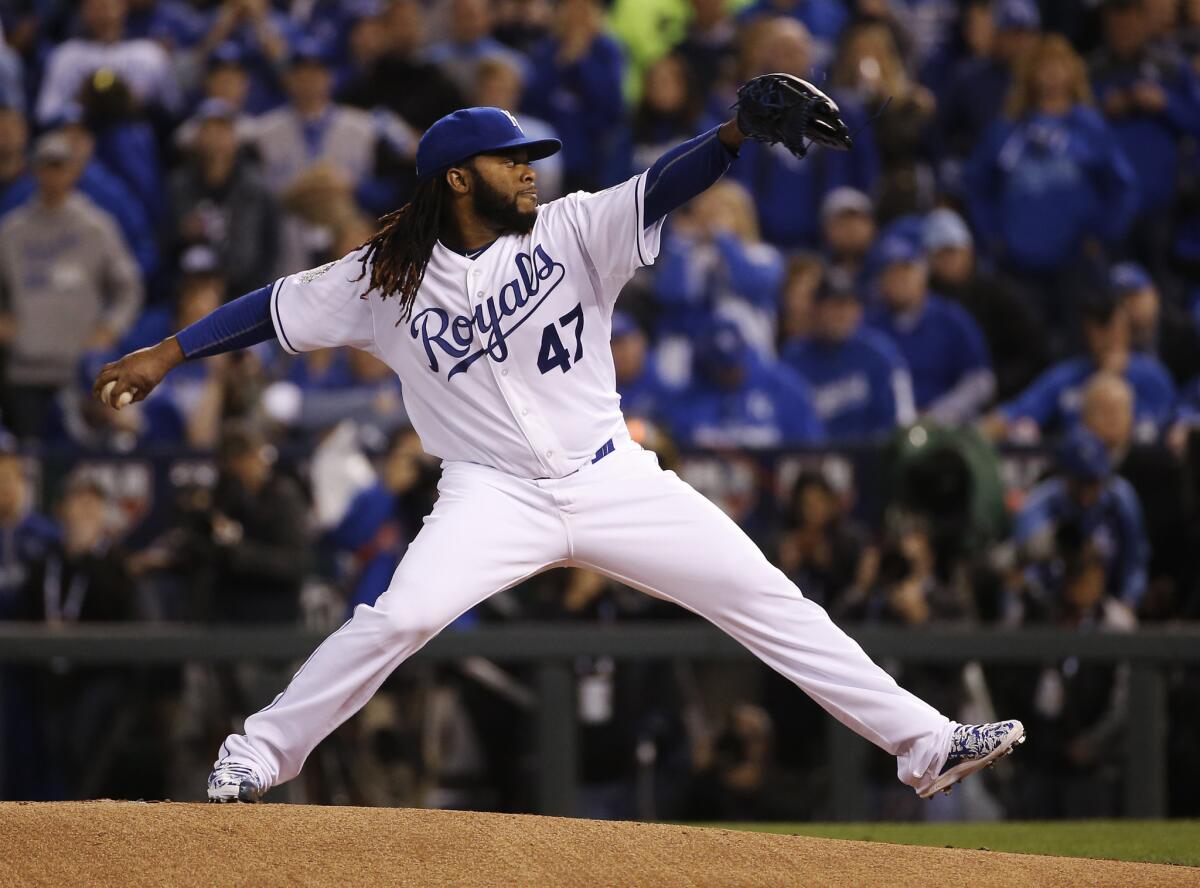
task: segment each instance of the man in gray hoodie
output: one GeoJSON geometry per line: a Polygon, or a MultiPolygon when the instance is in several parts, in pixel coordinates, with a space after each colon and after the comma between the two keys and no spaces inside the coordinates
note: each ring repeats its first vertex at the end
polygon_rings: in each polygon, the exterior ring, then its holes
{"type": "Polygon", "coordinates": [[[39,138],[32,157],[38,192],[32,201],[11,213],[0,225],[0,340],[7,342],[7,380],[2,417],[4,424],[23,438],[41,434],[47,410],[57,389],[73,380],[79,358],[88,350],[111,348],[137,317],[143,298],[142,284],[136,264],[111,217],[74,189],[80,168],[69,142],[59,133],[39,138]]]}

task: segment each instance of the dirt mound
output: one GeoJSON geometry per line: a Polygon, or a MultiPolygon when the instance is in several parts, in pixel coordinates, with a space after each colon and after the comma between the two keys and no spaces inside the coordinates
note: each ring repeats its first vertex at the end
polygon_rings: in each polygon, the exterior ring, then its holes
{"type": "Polygon", "coordinates": [[[250,806],[99,801],[82,803],[0,803],[0,884],[119,886],[301,885],[514,886],[654,886],[908,886],[953,885],[986,886],[1200,886],[1200,870],[1165,866],[867,843],[670,826],[447,811],[277,805],[250,806]]]}

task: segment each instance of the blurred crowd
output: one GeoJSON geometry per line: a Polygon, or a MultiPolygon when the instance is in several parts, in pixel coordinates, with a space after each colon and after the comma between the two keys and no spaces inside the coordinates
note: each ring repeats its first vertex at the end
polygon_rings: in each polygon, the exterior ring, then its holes
{"type": "MultiPolygon", "coordinates": [[[[780,147],[747,142],[726,178],[668,218],[658,261],[630,281],[614,314],[612,347],[622,404],[636,437],[729,510],[801,588],[843,622],[1033,626],[1130,632],[1140,623],[1200,618],[1200,514],[1200,3],[1183,0],[387,0],[8,0],[0,19],[0,618],[46,621],[165,620],[333,625],[380,593],[435,499],[438,468],[407,425],[399,381],[383,362],[351,348],[289,357],[273,344],[180,366],[144,403],[116,412],[89,397],[102,363],[167,336],[247,291],[354,250],[411,191],[419,134],[442,115],[469,104],[509,108],[532,138],[561,137],[562,154],[536,164],[542,200],[608,186],[644,169],[670,147],[729,118],[739,83],[762,72],[786,71],[816,82],[838,102],[856,138],[852,153],[815,150],[802,162],[780,147]]],[[[588,813],[616,816],[798,816],[797,798],[823,798],[808,704],[759,671],[739,683],[681,668],[586,661],[578,663],[588,813]]],[[[5,790],[10,796],[116,792],[87,755],[120,728],[129,736],[168,736],[202,760],[233,720],[268,700],[272,682],[243,670],[80,674],[66,666],[33,682],[5,669],[5,790]],[[113,720],[112,703],[135,677],[150,705],[113,720]],[[35,785],[18,761],[52,756],[60,770],[35,785]]],[[[338,736],[376,771],[343,781],[353,797],[520,807],[521,675],[432,669],[377,700],[338,736]]],[[[1116,813],[1127,671],[1070,661],[990,674],[905,670],[900,679],[949,713],[1018,712],[1039,739],[1022,766],[1042,779],[993,789],[1009,813],[1116,813]]],[[[459,624],[531,618],[618,621],[682,616],[590,573],[553,571],[489,601],[459,624]]],[[[1185,725],[1194,722],[1197,676],[1183,672],[1172,686],[1172,707],[1185,725]]],[[[149,796],[174,786],[170,775],[145,772],[149,796]]]]}

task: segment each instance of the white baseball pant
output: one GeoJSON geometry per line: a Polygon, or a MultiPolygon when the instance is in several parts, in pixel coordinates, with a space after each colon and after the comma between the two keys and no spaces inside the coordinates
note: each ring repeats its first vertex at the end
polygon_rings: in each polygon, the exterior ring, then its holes
{"type": "Polygon", "coordinates": [[[903,689],[785,577],[727,515],[671,472],[660,469],[656,455],[626,440],[612,454],[561,479],[525,480],[473,463],[445,463],[437,503],[400,563],[387,590],[372,606],[358,605],[351,619],[322,643],[270,705],[246,719],[244,733],[230,735],[221,748],[221,760],[252,763],[273,786],[295,777],[316,745],[364,705],[394,669],[461,614],[488,597],[546,569],[559,566],[585,567],[699,614],[738,640],[761,660],[794,683],[843,724],[898,758],[898,779],[916,789],[932,780],[944,765],[954,724],[926,703],[903,689]]]}

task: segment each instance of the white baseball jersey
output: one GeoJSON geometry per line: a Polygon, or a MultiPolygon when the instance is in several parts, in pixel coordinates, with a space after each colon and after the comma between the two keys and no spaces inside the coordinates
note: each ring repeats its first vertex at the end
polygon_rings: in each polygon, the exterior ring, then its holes
{"type": "Polygon", "coordinates": [[[662,220],[646,228],[643,223],[644,178],[644,173],[601,193],[576,193],[541,206],[531,234],[502,236],[473,260],[436,243],[408,321],[401,323],[398,299],[364,295],[367,285],[357,251],[327,265],[280,279],[272,289],[272,316],[279,342],[292,353],[347,344],[371,352],[389,364],[402,380],[406,411],[427,452],[446,460],[485,464],[522,478],[562,478],[590,461],[607,441],[629,439],[620,410],[610,349],[611,315],[618,292],[638,267],[651,263],[658,252],[662,220]]]}

